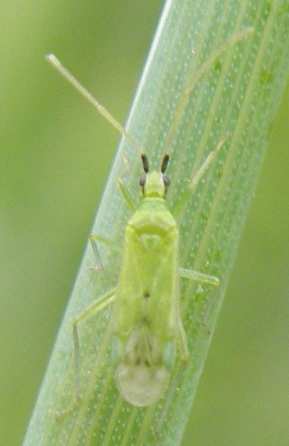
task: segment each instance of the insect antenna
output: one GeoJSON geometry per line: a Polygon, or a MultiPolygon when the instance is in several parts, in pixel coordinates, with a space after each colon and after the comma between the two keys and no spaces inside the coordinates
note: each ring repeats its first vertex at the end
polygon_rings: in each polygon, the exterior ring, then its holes
{"type": "Polygon", "coordinates": [[[165,154],[161,163],[161,173],[164,174],[168,166],[168,164],[170,160],[170,156],[167,154],[165,154]]]}
{"type": "Polygon", "coordinates": [[[59,60],[54,54],[49,54],[45,56],[47,61],[78,91],[84,98],[90,102],[100,115],[106,119],[122,136],[127,142],[139,152],[143,152],[144,150],[141,146],[126,130],[113,116],[104,106],[97,101],[97,100],[78,80],[59,60]]]}
{"type": "Polygon", "coordinates": [[[142,152],[141,157],[143,165],[144,172],[147,173],[149,172],[149,162],[147,156],[143,153],[142,152]]]}
{"type": "Polygon", "coordinates": [[[230,132],[226,135],[220,140],[214,150],[212,150],[204,161],[198,169],[198,170],[192,178],[189,186],[183,195],[183,196],[176,205],[174,212],[178,220],[185,208],[187,202],[192,193],[195,191],[200,182],[207,172],[211,164],[216,158],[218,154],[230,136],[230,132]]]}
{"type": "Polygon", "coordinates": [[[212,54],[197,70],[189,80],[185,86],[183,91],[180,96],[175,110],[172,124],[168,132],[165,142],[164,147],[169,151],[175,137],[178,126],[181,118],[186,107],[190,97],[194,89],[198,83],[202,78],[227,49],[251,35],[254,31],[255,28],[249,27],[235,33],[231,36],[216,50],[212,54]]]}

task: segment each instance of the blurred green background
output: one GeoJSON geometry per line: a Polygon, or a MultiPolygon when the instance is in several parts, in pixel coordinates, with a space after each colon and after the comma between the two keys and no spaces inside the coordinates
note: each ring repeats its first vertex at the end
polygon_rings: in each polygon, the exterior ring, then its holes
{"type": "MultiPolygon", "coordinates": [[[[44,60],[44,54],[54,51],[120,120],[124,121],[144,63],[163,3],[159,0],[83,1],[54,0],[26,1],[15,0],[1,4],[1,63],[0,78],[1,82],[0,231],[0,282],[1,286],[0,319],[1,364],[0,374],[0,445],[20,445],[25,431],[74,279],[118,139],[114,130],[60,78],[44,60]]],[[[289,91],[286,92],[281,109],[273,126],[268,153],[240,246],[239,254],[196,400],[193,413],[183,443],[210,446],[242,445],[253,446],[289,446],[288,358],[289,332],[289,150],[289,91]]]]}

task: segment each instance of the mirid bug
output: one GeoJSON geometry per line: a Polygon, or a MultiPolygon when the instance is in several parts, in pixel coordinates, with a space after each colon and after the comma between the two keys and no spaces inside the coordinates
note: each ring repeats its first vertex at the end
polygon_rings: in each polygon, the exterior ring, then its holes
{"type": "MultiPolygon", "coordinates": [[[[73,333],[76,367],[79,367],[80,347],[78,333],[78,324],[113,303],[112,318],[113,333],[117,348],[117,364],[115,374],[116,383],[120,393],[125,400],[134,406],[141,407],[149,406],[159,401],[167,388],[178,350],[182,360],[186,362],[189,354],[186,335],[181,318],[180,305],[180,279],[184,278],[215,286],[219,286],[219,278],[210,275],[182,268],[179,264],[179,231],[177,222],[166,203],[166,196],[170,183],[167,171],[170,158],[168,154],[164,155],[159,170],[151,170],[147,156],[141,152],[143,172],[139,181],[141,196],[140,203],[127,223],[125,230],[119,278],[117,286],[95,301],[76,317],[73,323],[73,333]]],[[[118,122],[79,82],[59,61],[54,55],[48,55],[47,59],[121,134],[128,142],[142,152],[139,145],[118,122]]],[[[225,142],[224,138],[204,161],[191,182],[192,193],[225,142]]],[[[215,53],[210,62],[201,67],[204,73],[226,47],[239,41],[253,31],[249,29],[235,35],[215,53]]],[[[131,209],[133,201],[125,185],[121,183],[120,191],[131,209]]],[[[178,110],[179,116],[195,83],[191,81],[178,110]]],[[[93,234],[90,240],[95,250],[97,241],[101,238],[93,234]]],[[[79,380],[77,379],[77,392],[79,397],[79,380]]]]}
{"type": "Polygon", "coordinates": [[[171,370],[175,362],[177,347],[179,347],[181,358],[186,363],[189,354],[186,337],[181,318],[179,281],[182,277],[217,286],[219,282],[218,278],[179,267],[179,230],[175,219],[166,204],[166,195],[170,182],[166,172],[170,156],[164,155],[159,171],[150,171],[148,158],[142,153],[142,160],[144,173],[140,178],[141,202],[126,225],[124,239],[121,267],[117,287],[96,301],[74,320],[74,336],[77,353],[79,349],[77,323],[113,303],[112,318],[113,332],[117,348],[118,363],[115,374],[117,386],[124,399],[135,406],[142,407],[151,405],[157,402],[164,392],[169,382],[171,370]]]}

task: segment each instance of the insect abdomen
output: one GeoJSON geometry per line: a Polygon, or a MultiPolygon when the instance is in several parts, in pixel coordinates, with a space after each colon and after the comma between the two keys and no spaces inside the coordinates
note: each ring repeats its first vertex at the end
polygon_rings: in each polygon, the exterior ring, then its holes
{"type": "Polygon", "coordinates": [[[166,352],[163,346],[155,336],[153,336],[147,327],[140,325],[131,332],[124,349],[123,356],[116,370],[116,381],[120,392],[124,399],[135,406],[143,407],[151,405],[158,401],[168,385],[170,375],[170,371],[166,364],[165,357],[166,352]]]}

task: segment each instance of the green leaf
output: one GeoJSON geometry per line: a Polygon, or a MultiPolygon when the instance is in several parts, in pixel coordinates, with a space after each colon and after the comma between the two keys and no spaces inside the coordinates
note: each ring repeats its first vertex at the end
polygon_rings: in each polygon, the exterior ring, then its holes
{"type": "Polygon", "coordinates": [[[187,280],[182,285],[182,314],[189,341],[190,361],[186,368],[176,365],[169,389],[159,404],[146,409],[133,408],[123,401],[117,391],[114,379],[115,366],[111,354],[110,309],[80,325],[81,401],[65,416],[57,416],[65,409],[71,407],[75,399],[75,388],[72,350],[71,319],[93,300],[117,283],[124,229],[130,212],[118,191],[119,180],[126,184],[136,203],[139,195],[138,178],[142,168],[138,151],[124,140],[120,145],[93,229],[99,236],[112,240],[112,249],[105,244],[98,244],[104,270],[97,273],[91,270],[95,260],[92,249],[87,248],[59,334],[26,437],[24,445],[131,445],[179,445],[190,414],[193,400],[204,364],[236,252],[243,225],[254,190],[267,144],[270,127],[286,85],[289,57],[289,13],[287,1],[228,0],[224,2],[217,1],[179,0],[166,3],[128,122],[127,130],[145,148],[151,162],[158,167],[162,154],[170,151],[172,160],[169,169],[171,183],[168,204],[172,210],[187,193],[189,181],[207,156],[225,136],[229,137],[184,210],[180,224],[181,243],[180,250],[180,265],[220,277],[221,286],[216,290],[209,286],[192,286],[187,280]]]}

